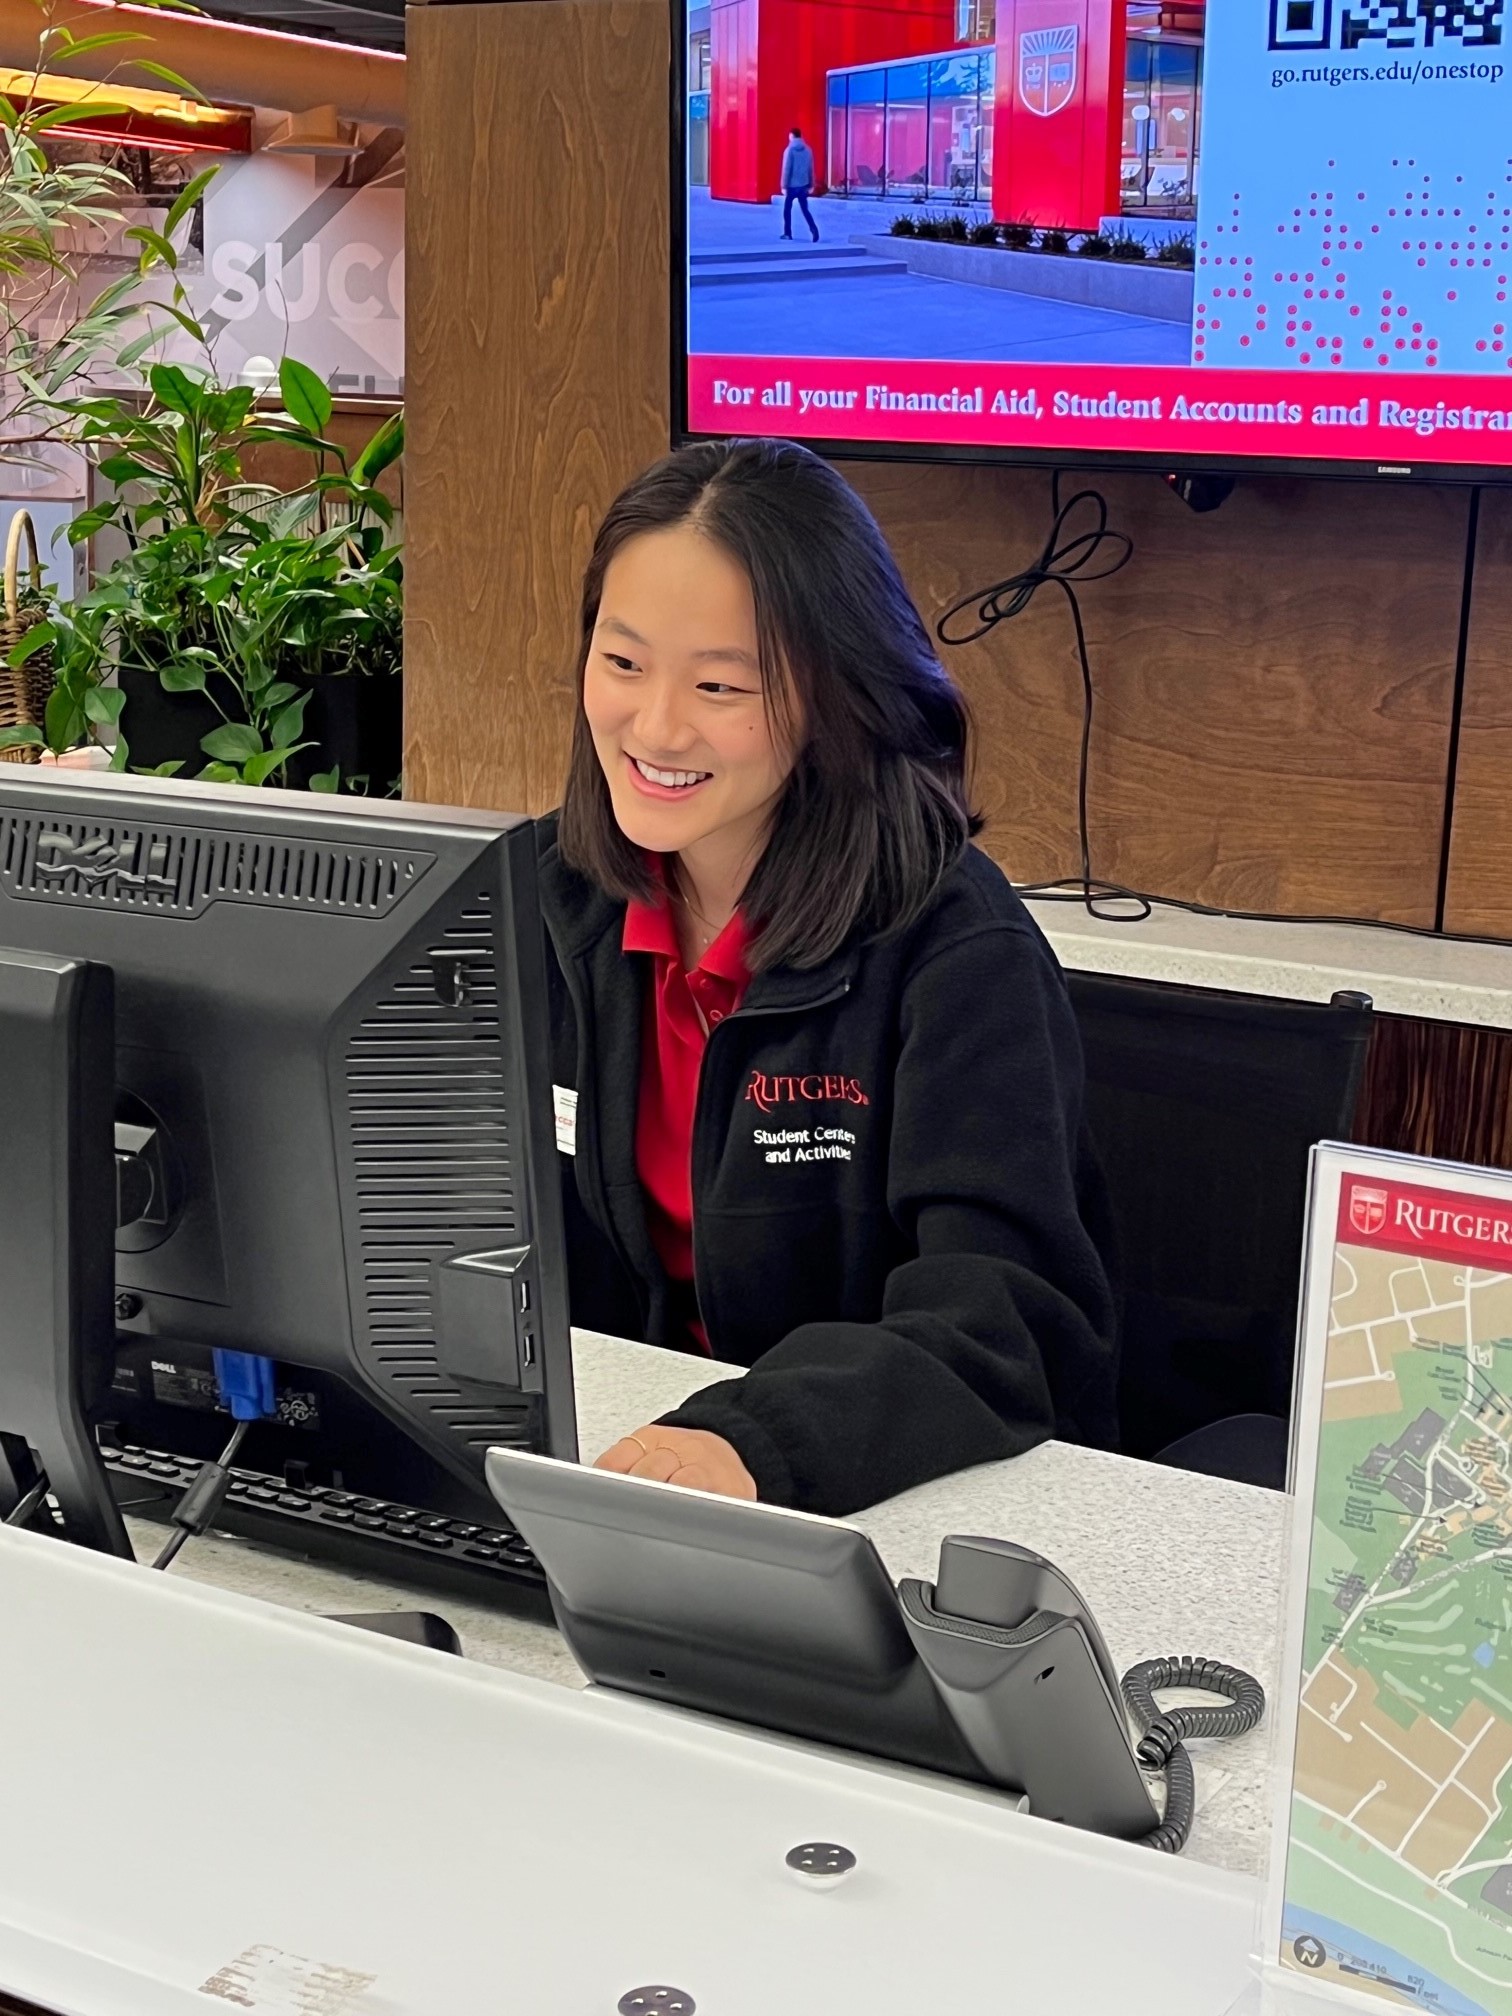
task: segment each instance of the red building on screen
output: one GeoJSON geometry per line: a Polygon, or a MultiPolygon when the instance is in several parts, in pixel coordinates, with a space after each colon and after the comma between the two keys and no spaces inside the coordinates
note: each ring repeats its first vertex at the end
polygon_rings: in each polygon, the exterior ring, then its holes
{"type": "Polygon", "coordinates": [[[818,192],[906,200],[915,197],[989,204],[995,218],[1088,230],[1119,211],[1170,217],[1194,215],[1200,134],[1201,60],[1205,0],[789,0],[714,0],[690,15],[690,166],[716,200],[767,203],[775,192],[789,129],[799,126],[815,154],[818,192]]]}

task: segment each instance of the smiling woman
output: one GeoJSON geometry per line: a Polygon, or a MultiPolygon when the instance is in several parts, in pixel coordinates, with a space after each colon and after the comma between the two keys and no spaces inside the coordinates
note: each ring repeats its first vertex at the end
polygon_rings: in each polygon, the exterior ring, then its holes
{"type": "Polygon", "coordinates": [[[789,443],[737,442],[682,450],[629,486],[602,525],[584,584],[579,714],[561,815],[542,823],[542,900],[554,950],[553,1036],[563,1167],[574,1321],[751,1366],[604,1452],[607,1467],[715,1491],[843,1513],[953,1468],[1014,1453],[1051,1434],[1106,1443],[1113,1433],[1113,1299],[1101,1259],[1101,1190],[1085,1145],[1078,1039],[1055,960],[997,868],[975,848],[966,787],[969,721],[872,518],[834,469],[789,443]]]}
{"type": "Polygon", "coordinates": [[[751,582],[737,561],[690,523],[632,537],[609,562],[583,675],[583,712],[620,834],[648,855],[674,858],[672,886],[687,966],[729,921],[760,853],[795,756],[791,726],[778,734],[767,704],[751,582]]]}

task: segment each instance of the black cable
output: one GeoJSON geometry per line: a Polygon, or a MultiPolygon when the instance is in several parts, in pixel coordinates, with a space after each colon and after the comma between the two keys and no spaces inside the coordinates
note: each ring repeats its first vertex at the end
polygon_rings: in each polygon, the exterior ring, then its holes
{"type": "Polygon", "coordinates": [[[1447,752],[1435,925],[1441,928],[1448,901],[1469,646],[1474,597],[1481,486],[1476,484],[1470,491],[1453,687],[1450,712],[1450,734],[1447,752]]]}
{"type": "MultiPolygon", "coordinates": [[[[940,643],[959,646],[980,640],[998,624],[1022,614],[1042,586],[1053,585],[1064,593],[1071,613],[1083,693],[1083,712],[1078,778],[1078,831],[1081,874],[1074,890],[1093,916],[1101,914],[1094,906],[1099,902],[1123,900],[1129,893],[1116,886],[1093,881],[1088,806],[1091,744],[1095,696],[1089,654],[1076,583],[1103,580],[1120,571],[1133,558],[1133,542],[1126,534],[1110,529],[1107,501],[1098,490],[1084,487],[1062,504],[1060,470],[1052,474],[1052,526],[1039,558],[1030,566],[983,591],[974,591],[946,612],[935,629],[940,643]],[[1093,521],[1086,530],[1070,532],[1069,522],[1084,503],[1092,508],[1093,521]],[[974,613],[974,628],[951,627],[969,611],[974,613]],[[1099,561],[1106,549],[1114,556],[1099,561]]],[[[1019,895],[1049,894],[1067,887],[1064,879],[1044,884],[1014,884],[1019,895]]]]}
{"type": "Polygon", "coordinates": [[[165,1545],[151,1565],[154,1570],[166,1570],[190,1536],[190,1529],[176,1527],[165,1545]]]}
{"type": "Polygon", "coordinates": [[[1125,1701],[1141,1730],[1135,1753],[1145,1767],[1165,1772],[1166,1796],[1164,1818],[1141,1843],[1162,1852],[1179,1853],[1187,1840],[1196,1806],[1193,1767],[1183,1744],[1190,1739],[1238,1737],[1258,1724],[1266,1706],[1261,1684],[1243,1670],[1213,1660],[1185,1657],[1142,1662],[1130,1669],[1121,1682],[1125,1701]],[[1174,1688],[1196,1689],[1227,1697],[1227,1705],[1218,1708],[1184,1707],[1162,1710],[1155,1698],[1157,1692],[1174,1688]]]}
{"type": "Polygon", "coordinates": [[[155,1570],[166,1570],[189,1537],[205,1533],[220,1509],[231,1483],[230,1468],[252,1424],[249,1419],[238,1423],[220,1457],[204,1464],[170,1516],[176,1528],[151,1566],[155,1570]]]}
{"type": "MultiPolygon", "coordinates": [[[[1121,900],[1139,907],[1130,914],[1120,916],[1107,911],[1092,911],[1101,921],[1139,924],[1149,920],[1157,908],[1175,909],[1191,915],[1239,922],[1284,925],[1360,928],[1452,944],[1496,946],[1504,949],[1508,942],[1505,935],[1442,931],[1431,925],[1416,925],[1365,916],[1324,913],[1275,913],[1231,908],[1114,885],[1102,885],[1104,901],[1121,900]]],[[[1083,890],[1072,878],[1057,883],[1038,885],[1013,884],[1019,894],[1036,901],[1083,904],[1083,890]]]]}
{"type": "Polygon", "coordinates": [[[41,1474],[6,1516],[3,1523],[8,1526],[23,1527],[33,1517],[47,1495],[49,1486],[46,1474],[41,1474]]]}

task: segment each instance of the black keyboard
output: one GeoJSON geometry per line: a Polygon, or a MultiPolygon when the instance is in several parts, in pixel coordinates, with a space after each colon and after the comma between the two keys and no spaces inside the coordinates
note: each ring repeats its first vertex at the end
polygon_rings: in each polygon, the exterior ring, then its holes
{"type": "MultiPolygon", "coordinates": [[[[228,1495],[213,1524],[216,1530],[392,1579],[418,1582],[551,1622],[544,1575],[525,1541],[507,1522],[483,1525],[318,1484],[293,1488],[279,1477],[233,1467],[228,1495]]],[[[101,1450],[118,1501],[131,1515],[167,1522],[176,1503],[202,1469],[199,1460],[127,1444],[101,1450]]]]}

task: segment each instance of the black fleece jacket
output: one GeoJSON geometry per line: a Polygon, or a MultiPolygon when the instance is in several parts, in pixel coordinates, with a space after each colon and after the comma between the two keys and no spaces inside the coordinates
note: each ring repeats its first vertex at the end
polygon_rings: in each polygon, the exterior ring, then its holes
{"type": "MultiPolygon", "coordinates": [[[[879,940],[851,942],[819,969],[774,969],[753,979],[739,1011],[711,1031],[702,1067],[692,1149],[697,1304],[715,1357],[753,1369],[697,1394],[664,1421],[721,1434],[738,1450],[765,1500],[839,1516],[961,1467],[1014,1455],[1052,1435],[1111,1447],[1114,1438],[1115,1306],[1099,1247],[1105,1234],[1101,1190],[1083,1129],[1079,1039],[1055,958],[996,865],[970,847],[912,928],[879,940]]],[[[669,1288],[648,1233],[634,1155],[646,957],[621,952],[624,909],[561,862],[552,818],[540,822],[541,902],[549,933],[554,1083],[577,1096],[575,1154],[561,1154],[573,1321],[580,1326],[663,1344],[675,1333],[669,1288]]]]}

